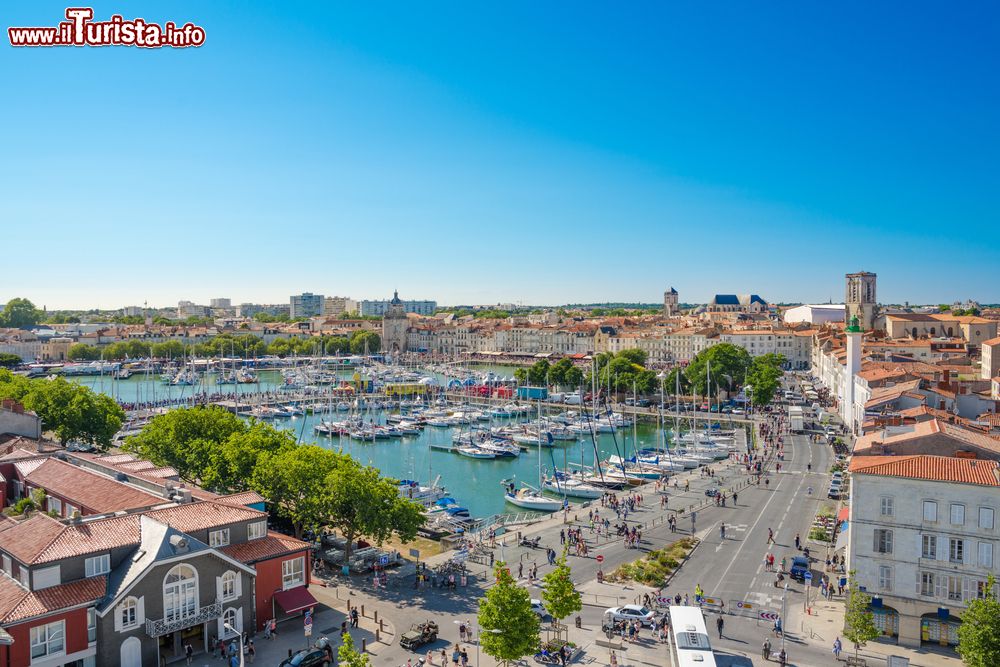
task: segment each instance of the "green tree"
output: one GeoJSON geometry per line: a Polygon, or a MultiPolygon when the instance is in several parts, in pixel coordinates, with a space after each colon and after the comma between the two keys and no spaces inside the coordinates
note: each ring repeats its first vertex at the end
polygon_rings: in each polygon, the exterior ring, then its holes
{"type": "Polygon", "coordinates": [[[0,313],[0,327],[5,327],[26,329],[35,326],[40,322],[43,316],[42,311],[38,310],[30,300],[23,298],[14,298],[7,302],[4,308],[0,313]]]}
{"type": "Polygon", "coordinates": [[[764,406],[770,403],[778,392],[786,359],[783,355],[771,353],[754,358],[747,373],[747,382],[751,387],[750,396],[753,406],[764,406]]]}
{"type": "Polygon", "coordinates": [[[549,362],[543,359],[536,362],[528,369],[527,377],[529,384],[542,386],[546,385],[550,366],[549,362]]]}
{"type": "Polygon", "coordinates": [[[208,449],[208,463],[199,474],[200,483],[207,488],[219,493],[233,493],[247,490],[259,460],[263,454],[276,454],[284,450],[296,448],[296,439],[293,433],[275,428],[268,424],[253,421],[245,432],[234,432],[225,440],[208,449]]]}
{"type": "Polygon", "coordinates": [[[326,524],[331,518],[331,503],[327,496],[328,476],[332,473],[343,456],[314,445],[304,445],[260,455],[251,480],[251,487],[270,501],[274,513],[290,521],[298,538],[306,528],[316,529],[326,524]]]}
{"type": "Polygon", "coordinates": [[[676,394],[679,388],[680,394],[686,394],[690,388],[690,384],[684,372],[683,368],[676,366],[669,372],[664,380],[664,391],[668,394],[676,394]]]}
{"type": "Polygon", "coordinates": [[[846,605],[844,623],[844,635],[846,639],[854,644],[856,658],[861,647],[869,641],[873,641],[881,635],[874,621],[874,615],[870,610],[871,596],[860,590],[855,577],[855,571],[853,570],[849,573],[848,594],[846,605]]]}
{"type": "Polygon", "coordinates": [[[580,594],[576,589],[571,578],[571,570],[566,560],[566,549],[564,549],[562,555],[556,562],[556,567],[543,577],[545,583],[542,593],[542,597],[546,609],[552,617],[554,624],[569,616],[582,610],[582,599],[580,594]]]}
{"type": "Polygon", "coordinates": [[[725,376],[731,378],[734,387],[739,386],[748,372],[751,362],[751,357],[747,351],[741,347],[728,343],[719,343],[700,352],[686,368],[685,375],[695,393],[704,396],[708,393],[706,370],[710,367],[713,385],[710,389],[715,390],[715,385],[729,386],[725,380],[719,381],[725,376]]]}
{"type": "Polygon", "coordinates": [[[1000,602],[996,600],[995,589],[996,580],[990,573],[987,578],[986,589],[983,596],[969,602],[967,610],[961,614],[962,622],[958,629],[958,645],[957,650],[965,665],[969,667],[993,667],[1000,664],[1000,602]]]}
{"type": "Polygon", "coordinates": [[[36,412],[41,419],[45,430],[53,432],[63,445],[71,441],[87,443],[101,449],[109,448],[115,435],[121,428],[125,415],[121,407],[107,395],[95,393],[88,388],[60,378],[50,380],[33,380],[23,402],[25,407],[36,412]]]}
{"type": "Polygon", "coordinates": [[[528,383],[528,369],[521,367],[515,369],[513,374],[515,381],[519,384],[524,385],[528,383]]]}
{"type": "Polygon", "coordinates": [[[293,353],[294,349],[294,342],[288,339],[278,338],[271,342],[267,349],[267,354],[283,357],[293,353]]]}
{"type": "Polygon", "coordinates": [[[484,653],[505,664],[519,660],[525,656],[533,654],[539,647],[540,642],[538,617],[531,608],[530,593],[517,585],[505,563],[499,562],[495,568],[496,584],[487,591],[484,598],[479,601],[478,619],[480,628],[480,643],[484,653]]]}
{"type": "Polygon", "coordinates": [[[576,388],[582,386],[584,379],[584,373],[580,368],[572,364],[571,367],[566,370],[564,377],[564,385],[567,386],[576,388]]]}
{"type": "Polygon", "coordinates": [[[381,342],[380,337],[374,331],[362,330],[353,333],[350,339],[350,351],[354,354],[364,354],[367,348],[367,353],[375,353],[380,350],[381,342]]]}
{"type": "Polygon", "coordinates": [[[0,353],[0,368],[12,368],[21,364],[22,360],[20,356],[12,353],[0,353]]]}
{"type": "Polygon", "coordinates": [[[370,659],[368,655],[357,650],[355,647],[353,639],[349,633],[344,633],[341,638],[342,643],[338,650],[338,664],[347,667],[370,667],[370,659]]]}
{"type": "Polygon", "coordinates": [[[343,336],[330,336],[325,339],[324,344],[326,354],[331,355],[338,355],[350,353],[350,339],[343,336]]]}
{"type": "Polygon", "coordinates": [[[566,372],[573,367],[572,361],[567,358],[563,358],[550,366],[548,373],[550,384],[554,386],[562,386],[566,384],[566,372]]]}
{"type": "Polygon", "coordinates": [[[397,486],[393,481],[383,477],[375,467],[361,465],[349,456],[340,456],[326,478],[326,493],[324,499],[326,504],[327,524],[337,529],[347,542],[344,559],[349,559],[351,545],[356,538],[363,536],[379,546],[395,533],[404,542],[412,540],[425,521],[422,506],[400,496],[397,486]]]}
{"type": "Polygon", "coordinates": [[[185,346],[181,341],[174,340],[156,343],[151,346],[151,355],[156,358],[161,359],[171,359],[182,358],[185,354],[185,346]]]}
{"type": "Polygon", "coordinates": [[[648,356],[646,352],[640,349],[633,348],[631,349],[626,349],[619,352],[616,356],[630,361],[634,364],[643,367],[645,366],[648,356]]]}

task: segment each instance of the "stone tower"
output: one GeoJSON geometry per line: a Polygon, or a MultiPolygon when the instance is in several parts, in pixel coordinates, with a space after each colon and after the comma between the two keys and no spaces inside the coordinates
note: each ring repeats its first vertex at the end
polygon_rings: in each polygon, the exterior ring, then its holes
{"type": "Polygon", "coordinates": [[[672,287],[664,293],[664,315],[668,317],[674,316],[679,314],[679,296],[677,291],[672,287]]]}
{"type": "Polygon", "coordinates": [[[382,335],[382,351],[394,355],[405,352],[407,345],[407,337],[408,319],[402,303],[398,296],[398,291],[396,291],[383,318],[382,335]]]}
{"type": "Polygon", "coordinates": [[[847,351],[845,362],[844,382],[841,409],[841,416],[845,424],[852,432],[856,433],[858,425],[864,414],[863,404],[858,411],[855,406],[855,389],[854,378],[861,369],[862,361],[863,333],[858,316],[853,316],[845,330],[847,351]]]}
{"type": "Polygon", "coordinates": [[[877,316],[878,306],[876,295],[876,274],[863,271],[846,275],[845,316],[845,322],[849,323],[857,316],[862,330],[870,330],[874,328],[875,320],[877,316]]]}

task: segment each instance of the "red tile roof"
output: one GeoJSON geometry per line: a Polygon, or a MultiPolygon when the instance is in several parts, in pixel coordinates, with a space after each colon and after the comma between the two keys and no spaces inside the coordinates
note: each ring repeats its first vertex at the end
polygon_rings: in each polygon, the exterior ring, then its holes
{"type": "Polygon", "coordinates": [[[249,564],[283,555],[305,550],[310,548],[309,544],[293,537],[278,533],[269,532],[266,537],[224,547],[219,550],[225,554],[245,564],[249,564]]]}
{"type": "Polygon", "coordinates": [[[35,563],[44,563],[89,554],[108,551],[115,548],[136,545],[140,540],[140,514],[133,514],[124,516],[82,522],[63,526],[63,530],[36,558],[35,563]]]}
{"type": "Polygon", "coordinates": [[[180,505],[163,509],[145,512],[150,517],[167,524],[176,529],[188,533],[223,526],[243,521],[259,520],[266,517],[267,513],[239,505],[234,505],[213,501],[200,501],[180,505]]]}
{"type": "Polygon", "coordinates": [[[61,534],[65,526],[58,521],[44,514],[36,513],[28,519],[20,521],[0,532],[0,548],[8,553],[17,560],[24,563],[33,563],[38,556],[61,534]]]}
{"type": "Polygon", "coordinates": [[[90,509],[94,513],[103,513],[154,506],[163,502],[163,498],[133,487],[106,476],[51,457],[26,476],[27,481],[45,489],[48,493],[65,498],[76,505],[90,509]]]}
{"type": "Polygon", "coordinates": [[[240,506],[258,503],[263,503],[267,500],[255,491],[242,492],[219,496],[216,500],[221,503],[240,506]]]}
{"type": "Polygon", "coordinates": [[[80,580],[31,592],[24,591],[24,596],[9,609],[0,608],[3,615],[0,623],[11,624],[31,618],[47,615],[57,611],[95,602],[105,596],[106,586],[106,577],[100,576],[80,580]]]}
{"type": "Polygon", "coordinates": [[[907,456],[854,456],[848,469],[853,474],[865,474],[923,480],[961,483],[988,486],[1000,486],[1000,477],[998,477],[998,463],[993,461],[926,455],[911,455],[907,456]]]}

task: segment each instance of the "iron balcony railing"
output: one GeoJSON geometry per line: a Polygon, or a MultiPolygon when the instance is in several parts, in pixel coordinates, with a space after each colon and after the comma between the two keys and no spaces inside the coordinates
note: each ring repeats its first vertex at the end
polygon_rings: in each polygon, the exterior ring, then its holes
{"type": "Polygon", "coordinates": [[[146,632],[151,637],[160,637],[193,626],[202,624],[206,622],[218,619],[222,613],[222,606],[220,602],[217,602],[201,606],[196,613],[181,618],[169,620],[165,619],[146,619],[146,632]]]}

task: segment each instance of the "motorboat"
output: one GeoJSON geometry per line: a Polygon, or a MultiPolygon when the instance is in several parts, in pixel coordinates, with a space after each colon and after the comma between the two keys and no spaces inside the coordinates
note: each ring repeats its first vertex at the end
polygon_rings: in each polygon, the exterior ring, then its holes
{"type": "Polygon", "coordinates": [[[562,509],[564,505],[564,501],[543,496],[541,493],[529,487],[524,487],[514,491],[510,485],[504,495],[505,501],[521,508],[532,510],[553,512],[562,509]]]}
{"type": "Polygon", "coordinates": [[[464,445],[459,447],[455,448],[455,452],[463,456],[476,459],[495,459],[497,455],[493,453],[472,445],[464,445]]]}
{"type": "Polygon", "coordinates": [[[543,490],[556,494],[561,495],[578,498],[589,499],[596,499],[601,497],[605,493],[602,489],[574,478],[556,474],[558,475],[543,478],[542,485],[543,490]]]}

